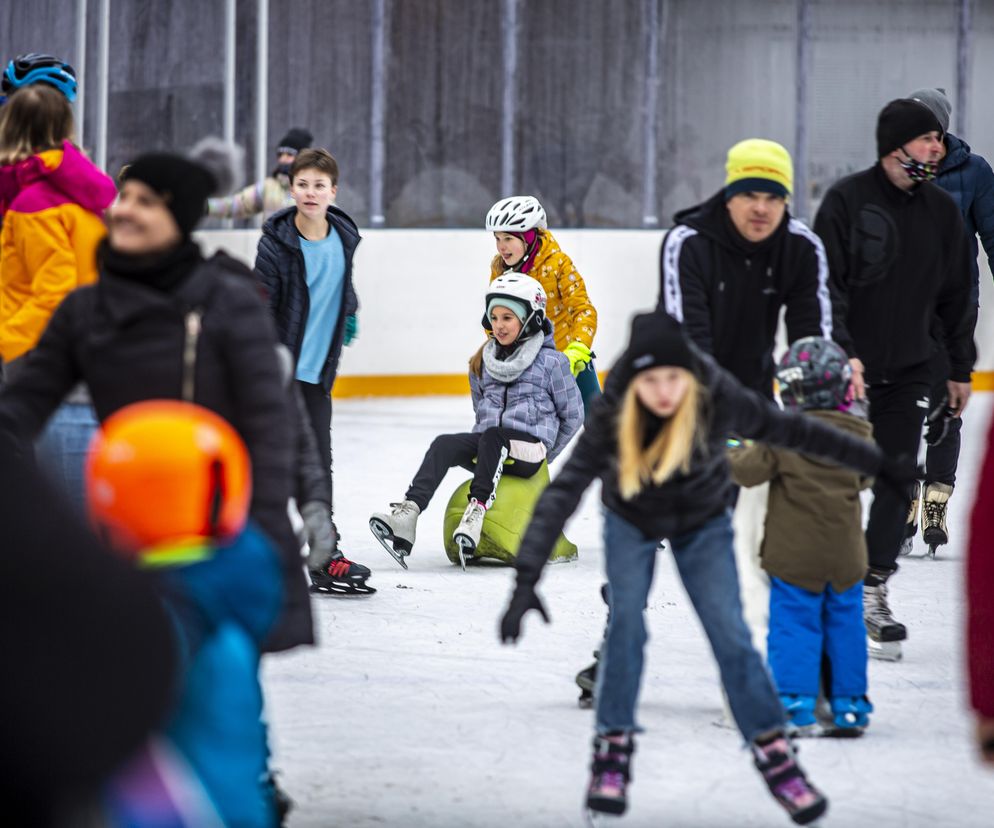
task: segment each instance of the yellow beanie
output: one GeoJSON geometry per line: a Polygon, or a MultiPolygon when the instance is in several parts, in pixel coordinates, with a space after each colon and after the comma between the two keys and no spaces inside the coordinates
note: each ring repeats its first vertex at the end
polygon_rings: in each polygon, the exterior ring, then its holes
{"type": "Polygon", "coordinates": [[[793,181],[793,170],[791,157],[786,148],[778,143],[764,139],[748,139],[739,142],[729,150],[726,165],[725,198],[729,199],[736,194],[744,192],[768,192],[785,198],[791,194],[793,181]]]}

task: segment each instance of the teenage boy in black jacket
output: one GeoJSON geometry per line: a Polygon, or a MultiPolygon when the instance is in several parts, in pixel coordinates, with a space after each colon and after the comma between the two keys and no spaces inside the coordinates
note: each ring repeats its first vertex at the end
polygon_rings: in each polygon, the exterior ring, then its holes
{"type": "MultiPolygon", "coordinates": [[[[888,103],[880,113],[876,129],[878,163],[838,182],[826,194],[813,225],[827,250],[834,312],[834,339],[847,351],[854,370],[853,382],[857,395],[862,395],[864,382],[875,438],[886,456],[917,455],[923,419],[929,405],[933,318],[938,316],[951,366],[947,387],[950,407],[959,415],[968,401],[975,352],[972,339],[977,307],[971,299],[972,280],[968,245],[960,212],[951,197],[932,183],[941,153],[942,128],[934,114],[919,101],[900,99],[888,103]]],[[[898,642],[906,638],[905,626],[895,621],[887,603],[886,580],[894,573],[911,498],[910,490],[903,494],[877,481],[866,533],[870,566],[865,582],[864,611],[869,636],[879,642],[898,642]]]]}
{"type": "MultiPolygon", "coordinates": [[[[290,170],[290,193],[297,205],[277,212],[265,222],[258,246],[254,272],[267,293],[279,340],[290,350],[295,363],[295,383],[304,400],[329,491],[333,493],[331,430],[331,392],[335,381],[342,347],[350,345],[357,335],[358,300],[352,281],[353,256],[361,238],[353,219],[334,205],[339,172],[337,162],[326,149],[303,149],[294,160],[290,170]]],[[[330,557],[320,563],[309,557],[308,568],[314,587],[326,591],[351,591],[352,584],[370,577],[369,569],[344,558],[338,548],[338,533],[335,527],[330,557]]]]}

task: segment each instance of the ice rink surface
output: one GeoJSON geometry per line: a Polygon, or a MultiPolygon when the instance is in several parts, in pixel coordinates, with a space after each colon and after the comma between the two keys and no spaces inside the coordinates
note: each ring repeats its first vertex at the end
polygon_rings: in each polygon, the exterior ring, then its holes
{"type": "MultiPolygon", "coordinates": [[[[510,569],[476,567],[463,574],[442,552],[441,527],[445,502],[466,472],[452,470],[420,523],[409,571],[401,570],[368,532],[368,515],[401,498],[428,444],[437,433],[467,431],[473,421],[469,397],[336,401],[334,419],[336,517],[348,556],[371,567],[378,594],[366,597],[313,597],[320,646],[264,659],[264,677],[277,767],[295,803],[291,826],[479,827],[583,826],[581,807],[588,771],[593,712],[578,710],[573,675],[588,663],[602,632],[606,612],[599,596],[602,562],[599,486],[592,487],[566,532],[580,547],[579,561],[548,568],[540,587],[553,624],[528,616],[524,639],[515,647],[501,647],[495,631],[512,583],[510,569]]],[[[951,541],[934,559],[907,557],[892,584],[892,609],[910,630],[902,663],[870,662],[870,695],[877,709],[865,737],[854,740],[804,740],[800,754],[804,767],[831,800],[828,816],[819,825],[841,828],[942,826],[988,828],[994,824],[994,771],[984,770],[974,758],[962,658],[963,548],[976,471],[994,398],[987,393],[974,398],[967,412],[958,486],[950,508],[951,541]]],[[[792,824],[768,794],[736,732],[723,722],[716,668],[670,559],[660,560],[647,614],[650,634],[639,716],[644,729],[634,759],[629,814],[604,824],[706,828],[792,824]]],[[[915,555],[925,552],[919,536],[915,555]]]]}

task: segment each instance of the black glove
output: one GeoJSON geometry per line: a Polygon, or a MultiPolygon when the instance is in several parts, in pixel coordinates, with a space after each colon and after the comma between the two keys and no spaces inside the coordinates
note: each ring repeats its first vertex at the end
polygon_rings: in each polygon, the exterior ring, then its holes
{"type": "Polygon", "coordinates": [[[904,496],[908,494],[912,485],[918,480],[924,478],[925,474],[924,470],[917,465],[917,460],[910,455],[904,454],[895,457],[884,455],[878,475],[881,481],[891,486],[904,496]]]}
{"type": "Polygon", "coordinates": [[[944,440],[948,433],[951,420],[956,417],[956,410],[948,406],[948,398],[944,398],[941,403],[929,412],[926,421],[925,440],[928,446],[937,446],[944,440]]]}
{"type": "Polygon", "coordinates": [[[527,611],[534,609],[538,611],[545,622],[549,624],[549,617],[535,590],[534,584],[518,582],[512,594],[511,601],[500,622],[500,636],[502,643],[516,642],[521,633],[521,626],[522,620],[527,611]]]}

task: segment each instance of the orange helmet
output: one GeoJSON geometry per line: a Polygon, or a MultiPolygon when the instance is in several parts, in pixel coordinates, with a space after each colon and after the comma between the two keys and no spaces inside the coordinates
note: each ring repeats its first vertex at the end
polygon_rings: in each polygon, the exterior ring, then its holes
{"type": "Polygon", "coordinates": [[[231,425],[215,413],[195,404],[166,400],[153,400],[126,406],[107,419],[91,444],[87,467],[87,501],[92,520],[110,535],[111,541],[124,549],[136,551],[165,542],[198,537],[216,538],[236,535],[246,522],[251,489],[250,461],[244,443],[231,425]]]}

